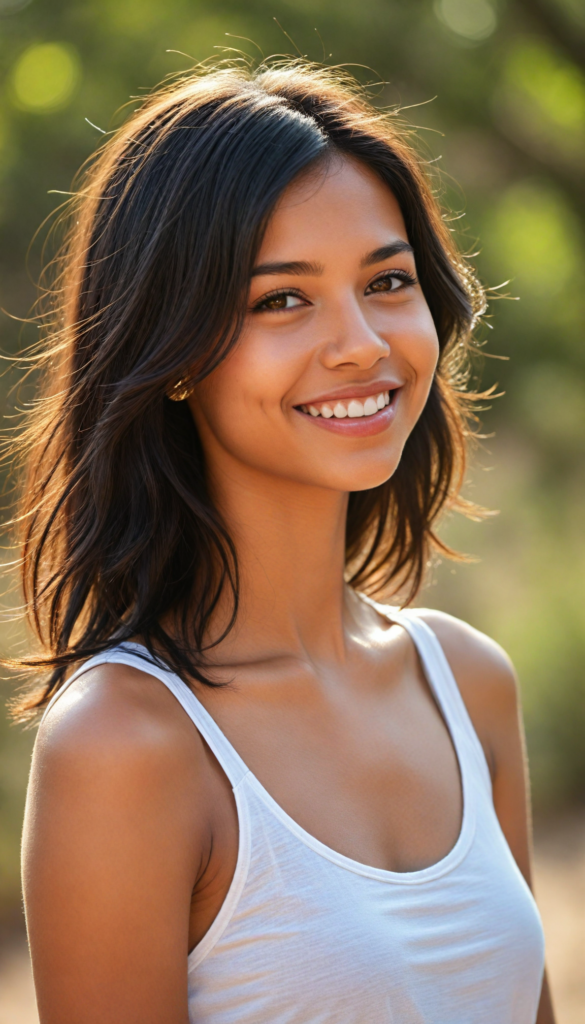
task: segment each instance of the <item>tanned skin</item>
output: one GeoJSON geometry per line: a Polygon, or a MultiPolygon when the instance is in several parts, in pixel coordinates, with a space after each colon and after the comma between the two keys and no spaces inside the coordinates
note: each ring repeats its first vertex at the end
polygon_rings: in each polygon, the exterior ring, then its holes
{"type": "MultiPolygon", "coordinates": [[[[206,454],[212,491],[235,540],[241,571],[241,605],[236,627],[214,651],[212,677],[230,685],[216,690],[193,685],[197,695],[267,790],[302,827],[338,852],[372,866],[398,871],[419,870],[443,858],[457,841],[462,819],[461,781],[454,748],[409,636],[350,590],[343,582],[345,518],[349,491],[378,485],[393,473],[428,395],[438,356],[437,333],[416,276],[414,254],[406,249],[373,261],[380,248],[408,241],[398,202],[374,174],[353,160],[340,158],[325,170],[304,177],[286,191],[270,222],[251,282],[247,322],[239,345],[189,400],[206,454]],[[300,408],[325,395],[338,395],[390,379],[400,384],[396,414],[385,431],[360,437],[330,432],[300,408]]],[[[27,806],[23,853],[26,906],[41,1024],[187,1024],[187,953],[200,941],[219,912],[235,870],[239,826],[231,786],[208,748],[170,691],[147,673],[121,665],[102,665],[83,674],[58,701],[39,730],[27,806]]],[[[530,884],[530,833],[525,756],[515,674],[507,656],[493,641],[448,614],[418,611],[441,641],[488,760],[499,822],[521,871],[530,884]]],[[[555,1024],[546,982],[536,1024],[555,1024]]],[[[221,630],[228,609],[220,608],[213,629],[221,630]]]]}

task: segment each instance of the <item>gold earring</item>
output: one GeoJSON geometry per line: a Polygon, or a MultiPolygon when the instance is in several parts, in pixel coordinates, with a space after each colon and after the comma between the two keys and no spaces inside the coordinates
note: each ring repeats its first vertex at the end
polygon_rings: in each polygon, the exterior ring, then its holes
{"type": "Polygon", "coordinates": [[[172,388],[167,391],[167,396],[170,400],[178,402],[185,400],[191,395],[194,389],[193,385],[189,383],[188,379],[180,379],[172,388]]]}

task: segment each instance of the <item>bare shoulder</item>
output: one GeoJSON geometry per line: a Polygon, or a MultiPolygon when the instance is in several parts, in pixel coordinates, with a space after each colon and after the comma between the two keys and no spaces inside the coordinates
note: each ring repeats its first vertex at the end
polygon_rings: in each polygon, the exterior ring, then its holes
{"type": "Polygon", "coordinates": [[[81,1021],[87,1005],[92,1005],[92,1020],[186,1020],[186,953],[189,947],[190,910],[194,892],[210,861],[217,821],[216,805],[223,805],[206,747],[176,698],[159,680],[135,668],[105,663],[88,671],[72,683],[51,708],[39,730],[27,800],[23,839],[23,880],[28,929],[41,1005],[53,1006],[51,1020],[81,1021]]]}
{"type": "Polygon", "coordinates": [[[39,728],[35,754],[49,761],[76,761],[97,764],[103,769],[110,763],[157,773],[166,762],[171,766],[187,758],[191,762],[203,753],[203,745],[197,732],[176,699],[158,679],[131,666],[105,663],[89,670],[72,683],[53,706],[39,728]]]}
{"type": "Polygon", "coordinates": [[[158,679],[133,667],[117,664],[103,664],[89,670],[72,683],[56,702],[40,726],[34,751],[29,800],[58,809],[92,807],[113,822],[117,819],[126,823],[128,805],[138,805],[145,814],[158,815],[161,825],[173,819],[188,821],[193,832],[191,840],[196,841],[196,829],[205,829],[208,815],[210,766],[209,753],[192,723],[176,699],[158,679]],[[188,805],[195,813],[185,813],[188,805]]]}
{"type": "Polygon", "coordinates": [[[497,702],[502,702],[516,701],[517,679],[514,667],[508,654],[496,641],[462,620],[441,611],[430,609],[418,609],[414,612],[431,628],[439,640],[459,684],[469,689],[482,690],[487,698],[497,702]]]}
{"type": "Polygon", "coordinates": [[[467,709],[483,746],[491,769],[495,771],[498,752],[511,733],[518,731],[518,683],[516,673],[510,658],[503,648],[490,637],[461,620],[444,612],[430,609],[416,609],[414,613],[432,629],[440,642],[452,670],[467,709]]]}

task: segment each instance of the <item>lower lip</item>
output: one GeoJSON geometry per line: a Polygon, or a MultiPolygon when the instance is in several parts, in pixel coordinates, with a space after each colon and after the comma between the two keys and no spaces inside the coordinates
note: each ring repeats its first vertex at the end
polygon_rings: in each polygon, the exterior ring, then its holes
{"type": "Polygon", "coordinates": [[[301,416],[317,426],[328,431],[350,437],[365,437],[378,434],[387,429],[395,417],[398,395],[395,391],[392,403],[373,415],[366,417],[357,417],[353,418],[347,417],[339,419],[334,417],[326,418],[321,416],[315,417],[297,410],[301,416]]]}

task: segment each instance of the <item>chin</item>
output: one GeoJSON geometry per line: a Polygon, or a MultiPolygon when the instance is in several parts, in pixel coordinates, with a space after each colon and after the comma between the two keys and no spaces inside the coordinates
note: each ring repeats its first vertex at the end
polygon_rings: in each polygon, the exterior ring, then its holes
{"type": "Polygon", "coordinates": [[[339,467],[338,472],[331,473],[333,467],[329,466],[323,480],[324,485],[333,489],[348,492],[363,491],[376,488],[387,482],[394,475],[400,460],[400,454],[391,459],[386,458],[375,463],[364,464],[366,460],[361,460],[361,464],[357,468],[354,461],[350,467],[339,467]]]}

